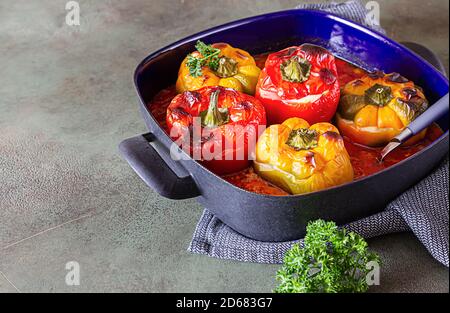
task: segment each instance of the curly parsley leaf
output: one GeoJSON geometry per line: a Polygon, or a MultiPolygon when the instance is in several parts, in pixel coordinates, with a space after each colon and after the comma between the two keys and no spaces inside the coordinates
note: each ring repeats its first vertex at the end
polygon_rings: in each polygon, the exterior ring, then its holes
{"type": "Polygon", "coordinates": [[[213,56],[209,59],[208,66],[211,70],[216,71],[219,67],[219,58],[216,54],[216,56],[213,56]]]}
{"type": "Polygon", "coordinates": [[[338,228],[335,223],[318,220],[308,224],[306,237],[301,248],[297,243],[286,253],[283,266],[278,272],[276,277],[280,284],[274,291],[278,293],[312,293],[365,292],[368,288],[365,276],[371,271],[365,267],[370,262],[376,262],[380,264],[379,256],[369,251],[367,243],[362,237],[355,233],[338,228]]]}
{"type": "Polygon", "coordinates": [[[216,52],[220,52],[220,50],[216,48],[214,48],[210,45],[206,44],[203,42],[199,40],[198,40],[195,46],[195,47],[200,54],[204,57],[212,55],[218,53],[216,52]]]}
{"type": "Polygon", "coordinates": [[[189,54],[187,58],[186,65],[189,69],[190,75],[194,77],[198,77],[202,75],[202,67],[207,66],[213,70],[217,70],[219,63],[219,59],[220,49],[215,48],[202,42],[202,41],[198,40],[195,46],[197,50],[201,55],[201,57],[197,57],[191,54],[189,54]]]}
{"type": "Polygon", "coordinates": [[[198,77],[202,75],[202,67],[203,65],[200,58],[197,58],[191,54],[189,54],[187,58],[186,65],[189,69],[189,71],[190,75],[194,77],[198,77]]]}

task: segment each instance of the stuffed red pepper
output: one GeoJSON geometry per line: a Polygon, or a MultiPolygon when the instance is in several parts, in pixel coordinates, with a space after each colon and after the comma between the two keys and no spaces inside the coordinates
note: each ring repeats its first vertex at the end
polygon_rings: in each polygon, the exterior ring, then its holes
{"type": "Polygon", "coordinates": [[[208,86],[195,91],[187,91],[176,96],[168,107],[166,120],[170,135],[183,150],[206,167],[215,173],[221,175],[239,171],[249,166],[249,161],[253,156],[258,134],[264,130],[262,126],[266,124],[266,116],[264,108],[259,100],[249,95],[237,91],[233,89],[216,86],[208,86]]]}
{"type": "Polygon", "coordinates": [[[265,66],[260,75],[255,95],[265,105],[269,124],[278,124],[292,117],[301,117],[311,124],[330,121],[335,114],[339,100],[339,83],[337,79],[337,70],[334,56],[324,48],[309,44],[304,44],[300,46],[293,46],[269,55],[266,61],[265,66]]]}

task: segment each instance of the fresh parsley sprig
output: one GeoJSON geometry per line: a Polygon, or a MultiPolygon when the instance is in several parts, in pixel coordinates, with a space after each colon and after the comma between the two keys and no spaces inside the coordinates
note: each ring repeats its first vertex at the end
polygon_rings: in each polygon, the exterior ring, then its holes
{"type": "Polygon", "coordinates": [[[203,42],[198,40],[195,46],[197,50],[201,55],[201,57],[197,57],[190,53],[187,58],[186,65],[189,69],[190,75],[194,77],[198,77],[202,75],[202,67],[207,66],[214,71],[218,69],[219,65],[219,59],[220,49],[215,48],[210,45],[208,45],[203,42]]]}
{"type": "Polygon", "coordinates": [[[338,228],[335,223],[318,220],[308,225],[302,248],[297,243],[286,253],[283,267],[277,272],[277,280],[281,283],[274,291],[280,293],[322,293],[329,292],[333,293],[342,292],[365,292],[368,288],[366,277],[370,270],[365,267],[371,260],[380,263],[378,255],[368,251],[367,242],[358,234],[338,228]]]}

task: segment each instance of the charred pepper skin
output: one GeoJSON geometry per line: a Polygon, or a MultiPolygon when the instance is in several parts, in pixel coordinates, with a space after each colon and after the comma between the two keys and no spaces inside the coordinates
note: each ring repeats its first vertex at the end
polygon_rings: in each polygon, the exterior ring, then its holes
{"type": "Polygon", "coordinates": [[[311,126],[308,122],[300,118],[291,118],[280,124],[273,125],[266,129],[259,139],[256,148],[256,160],[254,164],[255,171],[262,177],[291,194],[298,194],[309,193],[353,181],[354,174],[350,159],[338,130],[335,126],[329,123],[317,123],[311,126]]]}
{"type": "MultiPolygon", "coordinates": [[[[353,142],[371,147],[382,146],[388,143],[392,138],[396,136],[418,116],[428,108],[428,103],[422,90],[411,81],[396,73],[386,74],[379,71],[364,76],[348,83],[343,87],[339,107],[336,116],[337,125],[343,136],[347,137],[353,142]]],[[[412,144],[423,138],[426,133],[426,129],[424,131],[410,139],[406,144],[412,144]]]]}
{"type": "MultiPolygon", "coordinates": [[[[192,76],[187,65],[188,56],[184,59],[179,69],[176,85],[176,89],[178,93],[196,90],[206,86],[221,86],[229,88],[252,95],[254,95],[256,86],[260,72],[260,70],[256,65],[255,61],[249,53],[241,49],[235,48],[226,43],[216,43],[211,45],[214,48],[220,50],[219,59],[219,68],[215,71],[206,66],[202,66],[202,74],[197,77],[192,76]]],[[[191,56],[202,58],[202,56],[198,51],[194,51],[191,56]]]]}
{"type": "Polygon", "coordinates": [[[290,47],[269,55],[259,78],[255,95],[264,105],[268,114],[268,124],[278,124],[291,117],[300,117],[312,124],[320,122],[329,122],[335,114],[339,100],[340,92],[337,69],[334,56],[324,48],[310,44],[290,47]]]}
{"type": "Polygon", "coordinates": [[[221,175],[233,173],[248,168],[259,133],[266,124],[266,115],[263,105],[254,97],[237,91],[233,89],[216,86],[212,87],[208,86],[195,91],[187,91],[176,96],[171,102],[167,110],[166,121],[171,138],[179,145],[188,141],[188,153],[207,168],[216,174],[221,175]],[[193,126],[197,120],[197,127],[193,126]]]}

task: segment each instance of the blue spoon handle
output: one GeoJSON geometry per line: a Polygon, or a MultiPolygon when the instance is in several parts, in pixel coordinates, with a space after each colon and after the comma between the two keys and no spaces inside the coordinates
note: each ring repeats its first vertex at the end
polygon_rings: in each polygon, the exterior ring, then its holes
{"type": "Polygon", "coordinates": [[[407,127],[411,132],[413,136],[419,133],[431,124],[439,119],[446,114],[449,110],[449,95],[448,93],[432,105],[423,113],[407,126],[407,127]]]}

